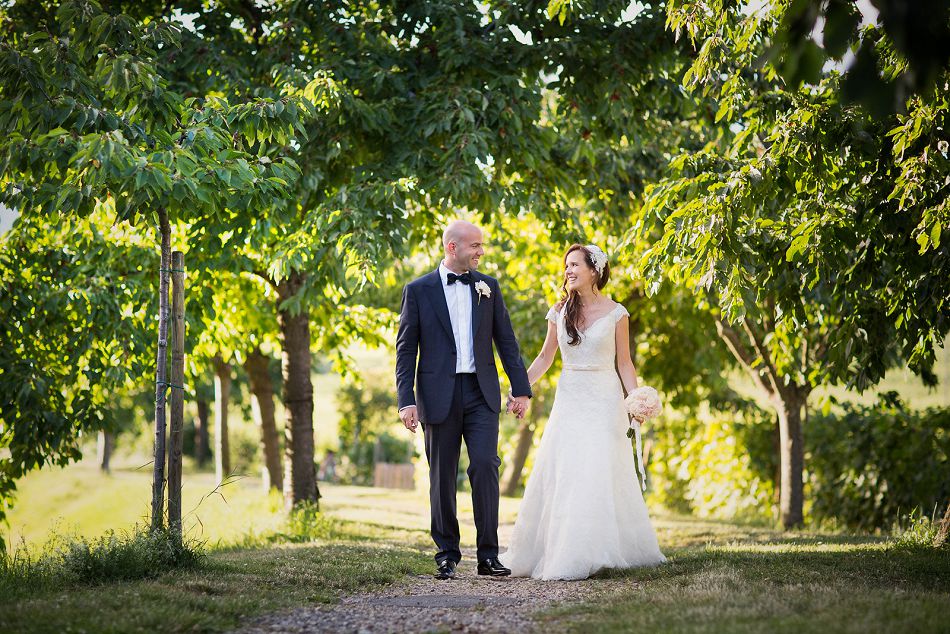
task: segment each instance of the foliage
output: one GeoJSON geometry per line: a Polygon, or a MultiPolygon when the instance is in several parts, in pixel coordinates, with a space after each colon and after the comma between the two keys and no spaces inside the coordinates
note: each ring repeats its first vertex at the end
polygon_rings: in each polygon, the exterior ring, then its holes
{"type": "Polygon", "coordinates": [[[81,437],[101,429],[117,430],[124,423],[110,403],[144,373],[149,361],[148,309],[152,299],[150,270],[157,260],[153,251],[122,226],[110,226],[104,214],[98,213],[87,219],[67,219],[55,228],[23,217],[0,243],[0,369],[0,445],[10,452],[0,454],[0,519],[4,516],[17,480],[31,470],[47,465],[62,465],[79,458],[81,437]]]}
{"type": "MultiPolygon", "coordinates": [[[[929,524],[931,515],[941,517],[950,492],[950,422],[947,409],[908,410],[892,392],[872,407],[841,403],[839,408],[812,414],[806,427],[807,522],[813,526],[830,526],[852,530],[908,532],[900,523],[929,524]]],[[[672,412],[659,419],[651,433],[650,478],[650,499],[672,510],[710,518],[773,521],[777,460],[774,449],[775,419],[748,402],[735,401],[731,412],[725,402],[720,411],[672,412]]]]}
{"type": "MultiPolygon", "coordinates": [[[[108,217],[121,235],[131,224],[149,222],[166,212],[173,218],[198,219],[225,215],[227,210],[262,207],[285,195],[298,167],[279,153],[261,154],[262,142],[289,143],[296,127],[313,112],[309,102],[296,96],[233,104],[218,96],[184,97],[170,89],[156,59],[177,46],[179,30],[167,20],[138,22],[124,15],[110,15],[94,1],[81,0],[32,14],[33,20],[5,24],[0,54],[0,202],[20,212],[20,223],[31,223],[35,232],[56,232],[57,225],[69,218],[108,217]]],[[[107,292],[75,293],[51,275],[71,273],[63,268],[71,259],[75,275],[94,271],[105,280],[138,275],[156,262],[143,248],[135,252],[101,244],[92,251],[77,237],[63,233],[67,262],[53,252],[47,254],[48,274],[29,290],[14,281],[34,262],[7,260],[10,310],[29,310],[30,302],[42,307],[43,328],[58,335],[57,350],[70,350],[71,356],[51,362],[42,338],[3,348],[11,357],[3,360],[4,376],[18,380],[18,405],[5,405],[0,427],[14,459],[0,477],[0,497],[6,505],[16,477],[47,462],[61,463],[79,456],[74,441],[83,430],[102,426],[104,395],[132,371],[142,376],[144,367],[121,347],[143,346],[144,338],[128,334],[151,304],[139,285],[135,305],[128,301],[131,290],[112,298],[107,292]],[[55,377],[22,376],[23,370],[35,363],[55,377]],[[90,328],[88,315],[101,315],[108,325],[90,328]],[[13,428],[28,429],[36,437],[9,436],[13,428]]],[[[4,258],[12,258],[13,242],[3,243],[4,258]]],[[[17,327],[20,318],[11,313],[7,328],[17,327]]],[[[4,11],[23,10],[22,2],[4,11]]]]}
{"type": "Polygon", "coordinates": [[[53,19],[41,21],[45,29],[29,33],[13,31],[0,47],[0,84],[5,98],[0,109],[0,128],[4,132],[0,152],[4,172],[2,202],[24,214],[88,215],[97,203],[108,201],[118,219],[134,222],[165,206],[173,219],[232,209],[263,206],[283,194],[289,181],[294,180],[296,165],[285,158],[253,155],[260,141],[290,142],[289,131],[310,111],[309,102],[296,98],[232,104],[220,97],[186,98],[171,90],[157,63],[159,52],[176,49],[180,30],[165,19],[141,24],[124,15],[110,15],[91,0],[83,0],[60,5],[53,19]]]}
{"type": "Polygon", "coordinates": [[[359,381],[345,382],[339,389],[336,396],[340,418],[339,428],[340,460],[338,467],[338,476],[342,482],[371,485],[374,479],[375,462],[406,463],[411,461],[416,453],[410,437],[399,433],[396,398],[389,379],[371,372],[361,377],[359,381]]]}
{"type": "Polygon", "coordinates": [[[892,528],[890,532],[893,536],[893,542],[896,547],[902,549],[918,549],[925,550],[937,547],[947,547],[946,541],[942,544],[937,544],[937,537],[939,530],[940,520],[924,514],[921,510],[917,510],[900,519],[892,528]]]}
{"type": "MultiPolygon", "coordinates": [[[[934,351],[950,328],[944,315],[950,300],[950,251],[941,241],[941,227],[949,222],[950,162],[947,155],[948,65],[942,67],[937,85],[906,101],[907,113],[878,120],[841,100],[842,79],[833,72],[811,79],[808,87],[786,86],[776,80],[775,65],[767,64],[761,73],[738,72],[724,80],[723,67],[744,69],[778,21],[805,8],[800,2],[744,18],[733,39],[724,39],[711,23],[728,18],[729,11],[704,15],[671,6],[671,23],[705,35],[702,49],[684,79],[687,86],[718,101],[719,138],[697,155],[682,154],[672,162],[670,174],[649,191],[642,233],[658,222],[663,228],[662,239],[643,255],[643,270],[654,283],[666,272],[674,279],[714,295],[728,322],[760,316],[766,300],[776,323],[767,348],[782,374],[807,385],[843,381],[861,390],[877,382],[900,354],[918,374],[931,381],[934,351]]],[[[891,41],[880,31],[869,27],[863,37],[884,51],[880,64],[884,73],[898,73],[902,60],[888,48],[891,41]]]]}
{"type": "Polygon", "coordinates": [[[793,92],[804,83],[816,84],[831,61],[844,67],[843,97],[850,102],[856,101],[881,116],[904,111],[907,97],[926,94],[943,83],[942,75],[950,64],[950,7],[944,0],[876,0],[863,6],[855,0],[786,0],[762,4],[743,5],[715,0],[675,0],[667,4],[669,27],[679,35],[685,32],[692,42],[702,41],[697,57],[719,61],[739,54],[745,68],[776,73],[793,92]],[[874,30],[866,28],[867,22],[875,22],[888,39],[884,48],[874,30]],[[899,63],[881,73],[881,67],[892,54],[899,58],[899,63]],[[750,44],[761,36],[768,44],[762,49],[750,44]]]}
{"type": "Polygon", "coordinates": [[[710,411],[702,409],[696,412],[687,410],[671,411],[658,419],[648,437],[651,443],[648,482],[650,500],[676,512],[693,514],[697,517],[766,522],[774,519],[776,457],[772,448],[774,420],[752,404],[738,401],[732,410],[710,411]]]}
{"type": "Polygon", "coordinates": [[[910,410],[891,392],[876,406],[868,407],[843,404],[841,414],[832,413],[814,416],[809,421],[806,443],[809,454],[808,480],[812,499],[811,513],[815,521],[835,522],[853,529],[865,530],[888,529],[903,517],[915,512],[919,515],[941,517],[950,498],[950,409],[910,410]]]}
{"type": "Polygon", "coordinates": [[[112,531],[94,540],[82,538],[60,537],[47,543],[42,553],[35,556],[22,547],[5,554],[0,561],[0,594],[10,596],[28,591],[45,591],[83,584],[94,584],[157,577],[171,570],[193,568],[199,565],[204,556],[202,545],[166,531],[153,531],[143,526],[138,526],[130,531],[119,533],[112,531]]]}
{"type": "MultiPolygon", "coordinates": [[[[738,362],[772,402],[779,416],[782,466],[780,512],[789,527],[802,521],[802,466],[800,414],[815,386],[840,383],[861,391],[879,382],[887,369],[903,361],[932,385],[934,353],[950,330],[945,314],[950,303],[950,247],[939,235],[947,223],[950,164],[945,154],[948,68],[943,67],[937,84],[906,101],[907,113],[878,119],[842,99],[842,78],[835,72],[819,73],[802,85],[782,82],[781,58],[768,59],[768,38],[782,28],[781,21],[810,3],[774,3],[748,15],[722,3],[678,2],[667,7],[670,26],[687,30],[700,49],[683,77],[685,86],[714,107],[716,125],[701,152],[682,152],[671,161],[668,174],[647,189],[644,205],[628,235],[629,253],[639,258],[639,271],[653,293],[668,280],[691,289],[707,303],[719,333],[738,362]],[[766,61],[760,69],[753,66],[756,57],[766,61]]],[[[881,50],[881,73],[895,75],[903,64],[886,35],[871,26],[862,36],[881,50]]]]}

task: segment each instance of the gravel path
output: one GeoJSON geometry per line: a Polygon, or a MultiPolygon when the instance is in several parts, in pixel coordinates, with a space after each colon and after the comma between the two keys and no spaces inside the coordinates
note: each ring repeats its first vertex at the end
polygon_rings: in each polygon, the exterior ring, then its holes
{"type": "Polygon", "coordinates": [[[455,579],[442,581],[430,576],[409,576],[405,583],[379,592],[345,596],[338,605],[315,608],[301,608],[257,618],[237,631],[241,634],[324,632],[347,633],[466,632],[536,632],[541,626],[532,618],[535,613],[557,604],[574,603],[630,588],[633,583],[630,579],[606,579],[575,581],[541,581],[519,578],[494,579],[477,575],[472,554],[467,552],[455,579]]]}

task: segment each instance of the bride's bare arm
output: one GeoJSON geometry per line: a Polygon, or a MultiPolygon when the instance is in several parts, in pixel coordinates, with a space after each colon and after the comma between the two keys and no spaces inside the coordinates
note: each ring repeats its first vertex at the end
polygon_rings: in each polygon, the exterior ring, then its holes
{"type": "Polygon", "coordinates": [[[545,340],[541,350],[527,371],[529,384],[533,384],[542,377],[551,366],[558,348],[557,335],[557,328],[555,323],[548,321],[548,328],[545,340]]]}
{"type": "Polygon", "coordinates": [[[629,340],[629,318],[625,315],[617,321],[615,334],[616,340],[616,349],[618,372],[622,382],[625,392],[629,394],[631,390],[638,387],[638,379],[634,364],[630,355],[629,340]]]}

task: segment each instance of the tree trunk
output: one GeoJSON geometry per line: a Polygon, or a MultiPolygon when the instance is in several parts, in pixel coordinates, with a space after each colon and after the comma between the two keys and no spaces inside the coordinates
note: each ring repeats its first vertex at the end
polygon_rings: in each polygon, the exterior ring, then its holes
{"type": "Polygon", "coordinates": [[[254,414],[261,431],[261,439],[270,488],[279,490],[283,490],[281,460],[278,435],[276,426],[273,382],[268,371],[269,358],[257,348],[247,354],[244,366],[249,378],[254,414]]]}
{"type": "Polygon", "coordinates": [[[114,435],[110,432],[102,430],[98,431],[97,452],[97,458],[100,469],[106,473],[111,473],[110,463],[114,442],[114,435]]]}
{"type": "Polygon", "coordinates": [[[184,274],[183,253],[175,250],[172,254],[172,328],[171,383],[168,460],[168,524],[170,531],[180,539],[182,530],[181,522],[182,508],[181,498],[182,476],[182,438],[184,407],[184,340],[185,334],[184,291],[184,274]]]}
{"type": "Polygon", "coordinates": [[[320,496],[316,481],[312,416],[313,412],[313,392],[311,378],[309,316],[305,309],[296,314],[289,308],[279,307],[299,292],[305,281],[304,274],[294,271],[278,285],[279,304],[278,317],[282,347],[283,400],[288,415],[285,424],[285,466],[284,491],[285,505],[289,508],[304,502],[318,502],[320,496]]]}
{"type": "Polygon", "coordinates": [[[525,465],[533,443],[534,433],[537,427],[537,422],[541,414],[540,403],[533,402],[529,409],[528,416],[522,420],[518,430],[514,454],[503,477],[502,494],[506,496],[514,496],[520,484],[525,465]]]}
{"type": "Polygon", "coordinates": [[[936,547],[940,547],[947,542],[948,537],[950,537],[950,500],[947,500],[948,506],[940,523],[937,535],[935,536],[934,545],[936,547]]]}
{"type": "Polygon", "coordinates": [[[163,207],[158,209],[161,249],[159,278],[159,330],[156,360],[156,375],[154,421],[155,436],[153,460],[153,472],[151,518],[151,530],[161,529],[164,524],[163,504],[164,500],[164,473],[166,449],[166,417],[165,408],[168,383],[167,378],[167,345],[169,308],[168,299],[169,273],[171,256],[170,239],[170,227],[167,212],[163,207]]]}
{"type": "Polygon", "coordinates": [[[215,375],[215,452],[214,450],[216,482],[219,486],[230,474],[231,470],[228,431],[228,406],[232,382],[230,364],[226,363],[219,354],[213,360],[215,375]]]}
{"type": "Polygon", "coordinates": [[[801,413],[805,400],[797,388],[789,387],[773,398],[778,415],[779,426],[780,462],[781,480],[780,485],[780,519],[784,528],[789,529],[801,526],[803,522],[803,481],[804,447],[801,413]]]}
{"type": "Polygon", "coordinates": [[[197,417],[195,421],[195,458],[199,467],[202,468],[205,464],[210,454],[209,415],[210,414],[208,401],[202,399],[196,401],[197,413],[197,417]]]}

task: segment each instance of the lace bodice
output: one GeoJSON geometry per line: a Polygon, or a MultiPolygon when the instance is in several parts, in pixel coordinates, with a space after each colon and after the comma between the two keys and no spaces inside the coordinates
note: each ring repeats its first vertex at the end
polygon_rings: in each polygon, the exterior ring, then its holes
{"type": "Polygon", "coordinates": [[[616,352],[615,339],[615,325],[622,317],[630,315],[623,305],[616,302],[614,308],[579,332],[582,340],[576,345],[570,345],[563,317],[563,308],[559,311],[553,306],[545,317],[556,324],[559,344],[564,369],[613,370],[616,352]]]}

